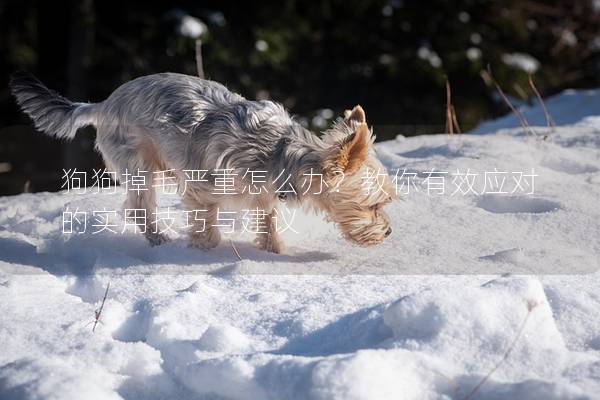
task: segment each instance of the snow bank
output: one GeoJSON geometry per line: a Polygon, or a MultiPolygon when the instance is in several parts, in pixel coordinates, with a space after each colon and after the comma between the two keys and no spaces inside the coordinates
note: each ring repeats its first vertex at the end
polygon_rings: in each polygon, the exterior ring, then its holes
{"type": "Polygon", "coordinates": [[[478,286],[462,286],[458,292],[453,285],[425,290],[402,298],[386,306],[374,317],[384,324],[371,324],[372,329],[388,328],[384,337],[365,345],[363,349],[354,352],[311,357],[282,354],[241,355],[207,359],[191,364],[181,371],[181,381],[193,391],[204,394],[214,393],[233,399],[253,398],[376,399],[435,399],[442,395],[452,398],[461,398],[467,395],[479,381],[500,362],[510,349],[510,356],[496,371],[493,378],[481,391],[492,399],[507,395],[523,398],[580,398],[582,391],[560,376],[563,370],[578,359],[570,354],[557,327],[540,281],[533,278],[499,278],[478,286]],[[502,382],[520,382],[510,387],[502,382]]]}
{"type": "Polygon", "coordinates": [[[101,368],[87,368],[83,371],[67,366],[62,358],[57,357],[51,360],[39,360],[25,359],[15,362],[6,364],[0,367],[0,388],[3,399],[46,399],[57,400],[78,398],[116,400],[121,398],[114,390],[117,385],[116,379],[101,368]]]}
{"type": "MultiPolygon", "coordinates": [[[[508,129],[511,116],[481,127],[480,132],[503,128],[489,135],[436,135],[398,139],[377,144],[378,155],[390,171],[422,173],[431,170],[448,172],[446,193],[430,193],[423,185],[387,207],[395,232],[382,244],[373,248],[353,248],[319,216],[299,214],[297,228],[303,235],[286,234],[289,254],[275,255],[255,250],[248,235],[231,236],[243,259],[239,262],[227,239],[210,253],[188,248],[185,237],[176,235],[170,243],[150,249],[140,234],[61,234],[63,209],[108,210],[123,203],[122,194],[92,194],[42,193],[0,198],[0,399],[200,399],[463,399],[492,371],[473,399],[595,399],[600,391],[600,207],[600,117],[589,116],[598,101],[595,92],[568,92],[547,102],[557,123],[565,125],[552,130],[536,127],[537,137],[526,136],[520,128],[508,129]],[[457,171],[502,171],[509,173],[535,171],[535,193],[482,194],[485,181],[475,180],[467,193],[454,193],[457,171]],[[111,287],[95,333],[90,329],[109,282],[111,287]]],[[[179,198],[162,197],[159,204],[181,210],[179,198]]],[[[538,124],[539,109],[524,110],[532,124],[538,124]]]]}
{"type": "Polygon", "coordinates": [[[562,337],[556,326],[551,309],[540,282],[532,278],[495,279],[480,287],[461,287],[459,292],[452,286],[430,290],[400,300],[390,306],[384,313],[384,322],[393,330],[393,337],[388,345],[426,352],[431,355],[442,354],[456,366],[468,371],[481,373],[492,368],[508,349],[527,318],[520,340],[512,351],[512,355],[495,378],[520,379],[529,376],[542,376],[553,378],[563,370],[567,351],[562,337]],[[514,364],[525,367],[526,374],[522,375],[523,370],[514,364]],[[486,361],[481,360],[481,354],[485,354],[486,361]]]}
{"type": "MultiPolygon", "coordinates": [[[[600,112],[600,92],[598,89],[584,90],[575,90],[569,89],[551,97],[544,99],[547,109],[556,125],[572,125],[583,121],[586,117],[597,116],[600,112]]],[[[510,113],[505,116],[491,121],[484,122],[474,129],[471,133],[481,134],[486,133],[492,133],[500,129],[514,128],[522,126],[514,113],[510,113]]],[[[520,107],[520,110],[531,126],[537,126],[546,127],[547,123],[545,115],[537,100],[534,98],[531,99],[532,104],[520,107]]]]}

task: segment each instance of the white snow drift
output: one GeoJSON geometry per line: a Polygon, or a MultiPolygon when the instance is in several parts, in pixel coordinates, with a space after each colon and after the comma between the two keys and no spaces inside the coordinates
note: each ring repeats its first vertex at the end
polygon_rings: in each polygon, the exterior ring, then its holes
{"type": "MultiPolygon", "coordinates": [[[[394,232],[386,242],[374,248],[356,248],[345,242],[333,227],[316,216],[297,214],[295,227],[300,233],[287,232],[288,255],[274,255],[255,250],[248,235],[231,236],[243,259],[239,262],[227,240],[210,253],[188,248],[185,236],[174,236],[171,243],[150,249],[140,234],[61,234],[64,208],[84,210],[119,209],[123,194],[40,193],[0,198],[0,398],[7,399],[416,399],[499,399],[595,399],[600,392],[600,207],[600,117],[594,117],[600,97],[594,91],[566,93],[547,102],[556,122],[564,124],[554,129],[535,127],[533,136],[522,131],[510,117],[484,124],[477,131],[487,135],[403,137],[377,145],[379,155],[391,172],[445,172],[446,193],[429,193],[423,184],[389,206],[394,232]],[[454,193],[453,173],[469,170],[478,173],[490,171],[535,173],[535,193],[482,194],[485,181],[475,179],[470,193],[454,193]],[[92,322],[110,281],[110,290],[96,331],[92,333],[92,322]]],[[[524,111],[531,124],[545,124],[538,108],[524,111]]],[[[160,205],[182,209],[177,197],[161,197],[160,205]]]]}

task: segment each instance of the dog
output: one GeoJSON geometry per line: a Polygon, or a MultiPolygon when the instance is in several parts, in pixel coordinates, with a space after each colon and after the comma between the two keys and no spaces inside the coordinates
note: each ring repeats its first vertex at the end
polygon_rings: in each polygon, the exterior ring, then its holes
{"type": "MultiPolygon", "coordinates": [[[[79,128],[91,125],[97,130],[95,147],[102,156],[107,168],[119,178],[129,171],[144,171],[146,186],[144,191],[128,191],[125,209],[144,209],[149,216],[156,208],[156,195],[152,186],[153,172],[168,169],[180,183],[187,179],[183,171],[198,170],[236,170],[239,177],[249,170],[266,171],[266,189],[259,194],[250,194],[239,187],[235,195],[223,196],[214,193],[214,176],[202,182],[187,182],[182,201],[187,210],[202,210],[207,213],[200,230],[199,222],[192,222],[189,234],[191,245],[209,250],[219,244],[221,236],[217,223],[219,207],[228,206],[265,210],[255,242],[260,249],[280,254],[285,248],[276,228],[277,211],[283,200],[292,206],[305,206],[325,213],[329,221],[333,221],[347,240],[365,246],[382,242],[392,231],[388,217],[382,208],[394,198],[394,189],[387,174],[381,174],[378,179],[380,190],[365,191],[363,176],[369,171],[386,171],[373,150],[374,136],[368,126],[364,110],[359,105],[350,110],[319,138],[291,117],[281,104],[270,101],[249,101],[217,82],[175,73],[163,73],[140,77],[118,87],[106,100],[99,103],[75,103],[50,90],[32,75],[21,72],[13,75],[9,84],[11,92],[22,110],[31,117],[36,128],[55,138],[72,139],[79,128]],[[273,183],[284,171],[288,178],[287,182],[294,190],[282,197],[273,183]],[[323,188],[320,193],[305,193],[298,189],[306,183],[307,175],[309,180],[320,179],[323,188]]],[[[148,226],[144,233],[151,245],[159,245],[169,238],[148,226]]],[[[249,183],[239,178],[235,186],[249,183]]]]}

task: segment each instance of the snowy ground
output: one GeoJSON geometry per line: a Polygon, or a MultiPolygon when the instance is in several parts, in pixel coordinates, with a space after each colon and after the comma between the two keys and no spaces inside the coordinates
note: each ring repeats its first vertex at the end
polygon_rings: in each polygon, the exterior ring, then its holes
{"type": "MultiPolygon", "coordinates": [[[[403,138],[378,144],[380,158],[392,172],[473,171],[536,172],[534,194],[454,194],[453,177],[447,174],[445,194],[429,193],[423,185],[389,206],[394,232],[386,242],[374,248],[354,248],[338,236],[334,227],[313,216],[296,216],[298,234],[287,233],[288,254],[272,255],[253,249],[248,236],[231,237],[244,260],[238,261],[227,240],[210,253],[187,248],[184,236],[160,247],[149,248],[139,234],[61,234],[62,214],[66,207],[86,210],[113,209],[122,203],[122,195],[47,193],[0,198],[0,398],[5,399],[407,399],[599,399],[600,389],[600,118],[589,117],[600,98],[596,92],[568,92],[548,102],[556,121],[570,124],[553,129],[535,128],[536,138],[518,129],[498,129],[516,125],[510,117],[481,125],[478,135],[403,138]],[[99,327],[92,333],[90,324],[110,281],[110,288],[99,327]],[[502,359],[510,348],[510,354],[471,397],[472,390],[502,359]]],[[[543,124],[537,108],[525,112],[532,124],[543,124]]],[[[181,207],[176,197],[160,198],[161,206],[181,207]]],[[[473,189],[481,191],[483,182],[476,180],[473,189]]]]}

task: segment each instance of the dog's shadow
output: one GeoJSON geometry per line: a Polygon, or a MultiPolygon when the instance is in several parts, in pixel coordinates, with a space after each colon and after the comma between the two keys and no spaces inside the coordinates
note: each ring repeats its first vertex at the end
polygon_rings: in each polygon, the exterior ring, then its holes
{"type": "Polygon", "coordinates": [[[67,237],[58,235],[46,240],[43,245],[38,246],[24,239],[10,238],[0,238],[0,262],[11,264],[10,272],[19,273],[19,265],[36,267],[54,275],[73,275],[80,276],[93,274],[100,270],[110,273],[143,273],[150,274],[154,272],[185,273],[213,273],[239,261],[235,249],[243,260],[275,263],[309,263],[335,259],[334,255],[317,251],[304,251],[300,249],[290,249],[291,254],[275,254],[262,251],[249,242],[236,241],[232,244],[226,239],[219,246],[208,251],[190,247],[186,237],[177,238],[160,246],[150,247],[142,236],[132,234],[120,235],[108,234],[80,234],[67,237]]]}

